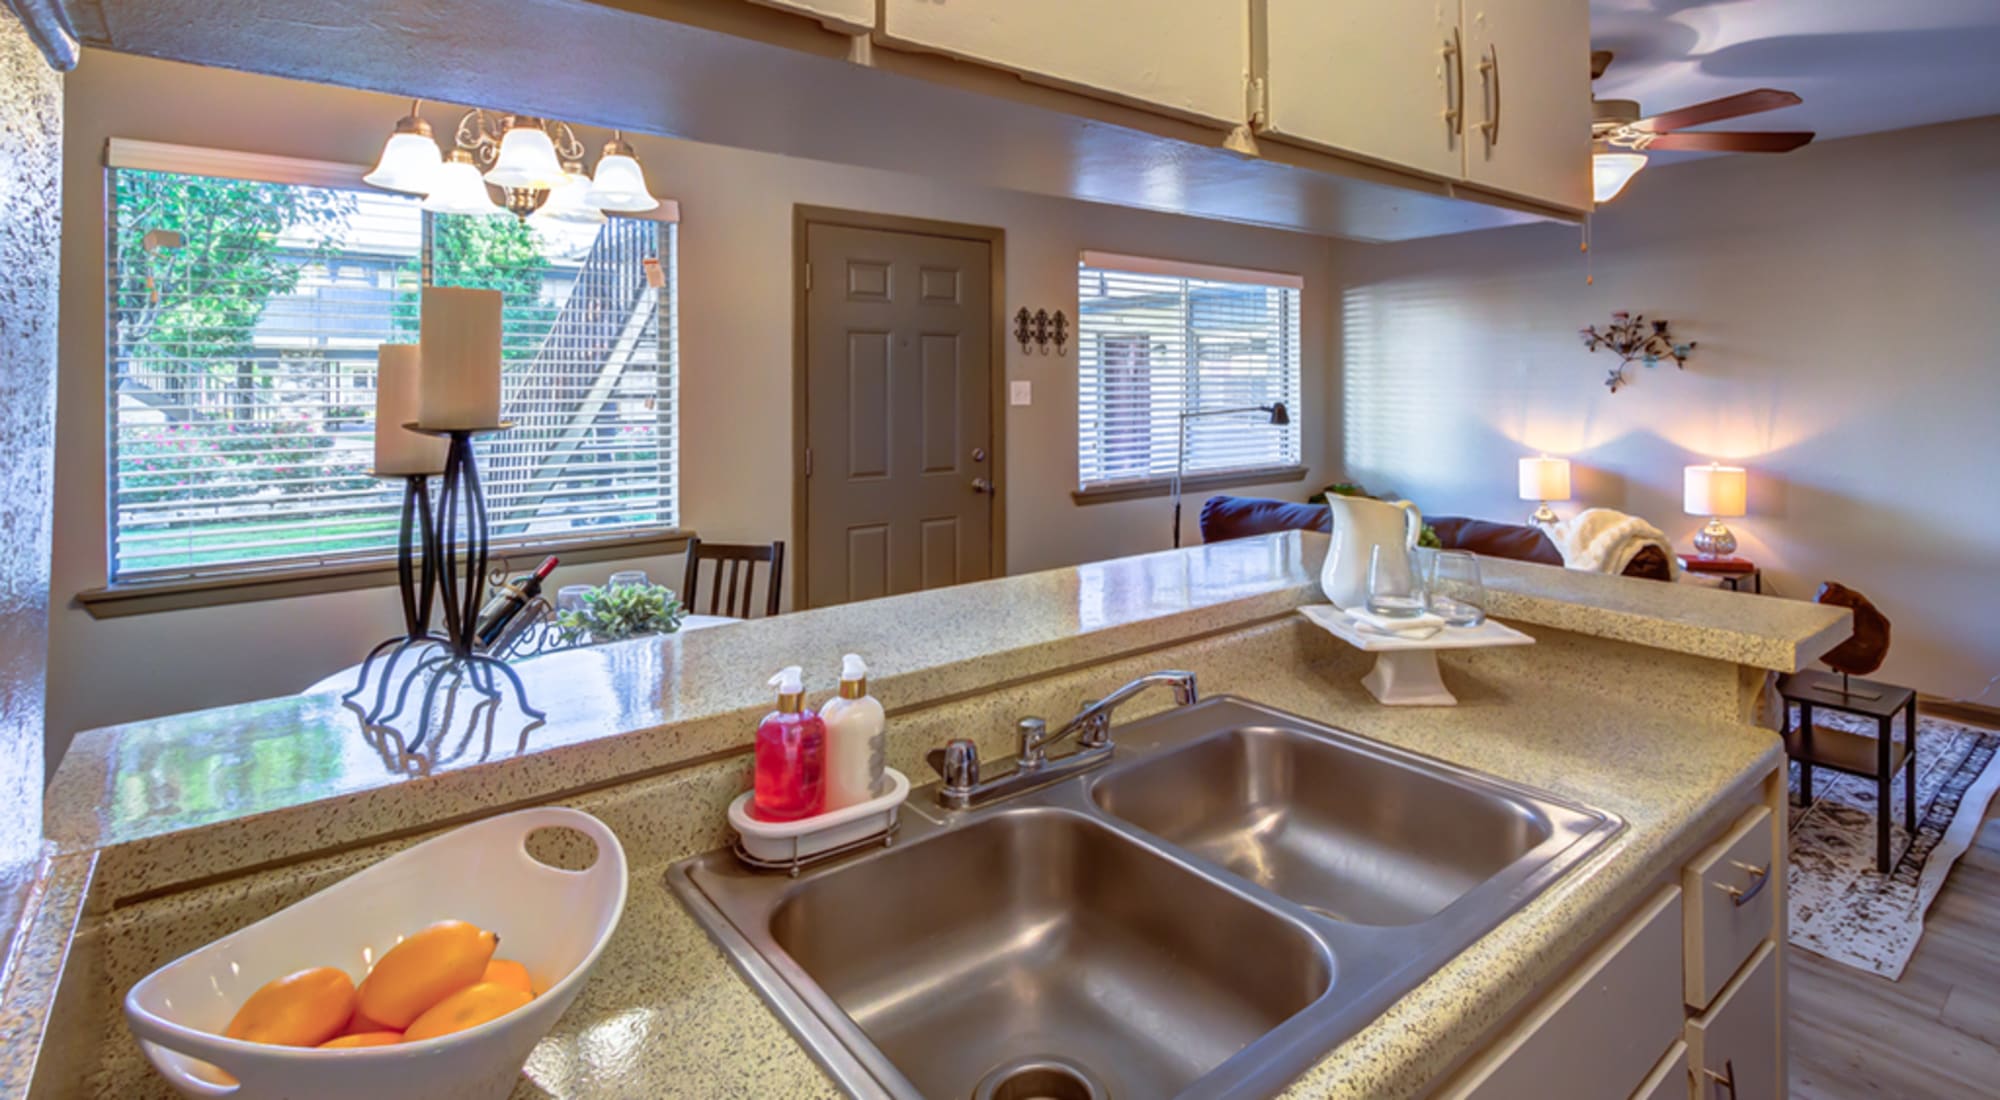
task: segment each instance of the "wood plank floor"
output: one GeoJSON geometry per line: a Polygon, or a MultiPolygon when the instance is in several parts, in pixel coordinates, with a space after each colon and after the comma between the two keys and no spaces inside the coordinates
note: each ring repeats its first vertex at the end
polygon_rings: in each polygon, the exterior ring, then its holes
{"type": "Polygon", "coordinates": [[[1890,982],[1792,948],[1789,992],[1791,1005],[1790,1066],[1793,1097],[1814,1100],[1926,1100],[1930,1098],[2000,1098],[2000,799],[1995,800],[1971,849],[1959,861],[1930,910],[1924,936],[1899,982],[1890,982]]]}

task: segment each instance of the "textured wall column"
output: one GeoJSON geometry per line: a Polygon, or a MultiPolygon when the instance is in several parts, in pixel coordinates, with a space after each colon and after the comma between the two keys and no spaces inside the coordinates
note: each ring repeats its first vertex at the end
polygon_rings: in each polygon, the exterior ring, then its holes
{"type": "MultiPolygon", "coordinates": [[[[47,659],[60,232],[62,84],[13,14],[0,12],[0,914],[11,916],[14,889],[40,860],[44,775],[44,704],[47,659]]],[[[0,942],[12,924],[11,918],[0,929],[0,942]]]]}

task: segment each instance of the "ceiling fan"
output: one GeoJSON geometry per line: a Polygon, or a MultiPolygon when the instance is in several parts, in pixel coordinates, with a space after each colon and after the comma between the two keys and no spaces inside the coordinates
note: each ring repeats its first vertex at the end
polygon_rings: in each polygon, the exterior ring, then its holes
{"type": "MultiPolygon", "coordinates": [[[[1809,143],[1815,135],[1810,131],[1762,132],[1684,131],[1688,128],[1800,104],[1803,100],[1792,92],[1766,88],[1745,92],[1644,117],[1636,100],[1592,98],[1593,172],[1594,200],[1600,204],[1614,198],[1647,162],[1646,150],[1775,153],[1787,152],[1809,143]]],[[[1591,80],[1601,77],[1614,58],[1612,50],[1598,50],[1591,53],[1591,80]]]]}

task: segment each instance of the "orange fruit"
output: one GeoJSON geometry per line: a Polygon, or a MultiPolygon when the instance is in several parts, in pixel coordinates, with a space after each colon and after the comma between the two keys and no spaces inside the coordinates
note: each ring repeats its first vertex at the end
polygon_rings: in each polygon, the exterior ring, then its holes
{"type": "Polygon", "coordinates": [[[358,1009],[358,1002],[356,1010],[341,1032],[342,1036],[370,1033],[375,1032],[395,1030],[369,1017],[358,1009]]]}
{"type": "Polygon", "coordinates": [[[393,1045],[402,1041],[402,1033],[392,1030],[371,1031],[345,1034],[320,1044],[320,1049],[347,1049],[393,1045]]]}
{"type": "Polygon", "coordinates": [[[353,1013],[357,990],[346,972],[329,966],[302,970],[267,983],[252,994],[237,1011],[225,1031],[226,1037],[276,1045],[315,1046],[337,1036],[353,1013]]]}
{"type": "Polygon", "coordinates": [[[479,981],[498,944],[497,936],[463,921],[449,920],[435,923],[402,941],[385,953],[361,984],[358,991],[358,1011],[389,1029],[406,1028],[418,1017],[453,994],[479,981]]]}
{"type": "Polygon", "coordinates": [[[405,1032],[405,1041],[414,1042],[468,1029],[500,1017],[529,1003],[533,995],[513,987],[493,982],[481,982],[458,991],[418,1017],[405,1032]]]}
{"type": "Polygon", "coordinates": [[[515,960],[495,959],[488,963],[480,981],[508,986],[533,995],[534,990],[531,978],[525,966],[515,960]]]}

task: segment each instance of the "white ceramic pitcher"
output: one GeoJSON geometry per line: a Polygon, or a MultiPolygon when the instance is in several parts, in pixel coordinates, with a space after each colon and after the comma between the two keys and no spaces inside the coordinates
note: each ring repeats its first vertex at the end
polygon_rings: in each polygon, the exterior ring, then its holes
{"type": "Polygon", "coordinates": [[[1327,598],[1340,609],[1367,607],[1371,554],[1376,546],[1394,547],[1399,552],[1383,555],[1383,569],[1390,571],[1385,579],[1400,590],[1411,588],[1411,552],[1416,547],[1424,522],[1418,509],[1410,501],[1384,502],[1370,498],[1333,495],[1328,498],[1332,513],[1332,543],[1323,566],[1320,583],[1327,598]]]}

